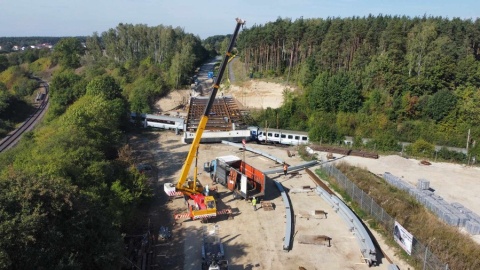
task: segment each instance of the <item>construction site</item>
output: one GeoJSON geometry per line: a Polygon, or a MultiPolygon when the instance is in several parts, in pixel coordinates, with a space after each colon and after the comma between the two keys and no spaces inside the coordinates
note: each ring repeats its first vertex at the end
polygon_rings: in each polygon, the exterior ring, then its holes
{"type": "Polygon", "coordinates": [[[198,91],[210,97],[191,97],[186,110],[186,134],[189,130],[195,134],[188,145],[173,131],[154,131],[131,137],[138,163],[152,165],[148,173],[156,196],[151,207],[138,222],[148,220],[141,242],[143,247],[132,250],[127,260],[139,269],[364,269],[375,266],[381,269],[392,269],[393,261],[384,255],[379,245],[347,206],[337,211],[330,200],[321,197],[324,189],[328,190],[328,198],[334,195],[327,186],[319,187],[320,179],[307,168],[317,166],[317,161],[304,163],[298,154],[299,146],[282,147],[266,144],[249,144],[245,139],[241,145],[233,142],[200,144],[204,129],[213,132],[237,132],[243,124],[245,114],[239,110],[238,102],[233,97],[216,97],[219,82],[227,63],[225,58],[211,92],[198,91]]]}
{"type": "MultiPolygon", "coordinates": [[[[314,172],[322,164],[342,159],[355,165],[372,164],[368,169],[377,174],[383,174],[399,164],[398,159],[386,167],[382,167],[386,159],[375,154],[322,147],[312,147],[310,151],[316,151],[317,161],[306,162],[299,156],[300,146],[282,146],[249,142],[238,137],[243,143],[237,144],[231,139],[219,144],[218,139],[224,138],[223,132],[231,134],[247,128],[248,111],[234,96],[225,91],[217,97],[218,84],[227,63],[224,59],[217,82],[207,78],[207,72],[213,68],[213,62],[204,66],[198,75],[200,88],[177,91],[177,98],[168,97],[157,104],[159,111],[170,113],[175,112],[186,119],[185,134],[177,134],[173,131],[155,130],[132,135],[130,141],[137,164],[149,165],[150,170],[145,171],[154,190],[154,198],[149,209],[137,219],[140,236],[131,236],[126,259],[133,269],[364,269],[372,267],[379,269],[409,269],[409,265],[398,256],[399,251],[386,244],[387,239],[367,227],[337,195],[314,172]],[[202,134],[215,133],[216,143],[202,140],[202,134]],[[187,95],[190,102],[183,107],[178,106],[178,100],[184,100],[187,95]],[[213,84],[212,91],[206,90],[213,84]]],[[[464,201],[459,201],[474,211],[477,206],[464,201]]],[[[414,182],[421,172],[405,177],[414,182]]],[[[441,183],[432,178],[432,184],[442,187],[441,183]]],[[[478,171],[467,171],[474,176],[478,171]]],[[[402,171],[401,177],[406,176],[406,171],[402,171]]]]}
{"type": "MultiPolygon", "coordinates": [[[[198,179],[217,199],[217,210],[230,209],[232,214],[220,215],[203,224],[201,220],[192,220],[187,214],[184,218],[176,220],[175,215],[189,212],[183,196],[169,197],[163,192],[162,184],[175,182],[178,178],[182,163],[189,146],[182,143],[179,137],[170,131],[159,131],[148,135],[149,146],[157,145],[155,149],[145,147],[143,155],[151,158],[142,161],[157,164],[150,173],[153,179],[157,178],[155,201],[156,206],[147,213],[150,228],[168,227],[171,232],[171,238],[159,241],[157,236],[152,237],[150,269],[199,269],[202,264],[202,242],[205,231],[204,226],[216,226],[216,232],[223,245],[224,253],[230,269],[298,269],[302,266],[306,269],[369,269],[369,259],[365,258],[354,231],[332,207],[315,192],[316,184],[310,175],[304,170],[289,173],[285,176],[282,172],[269,175],[265,188],[265,194],[258,203],[256,212],[250,200],[234,197],[232,192],[222,185],[212,181],[209,174],[202,169],[198,170],[198,179]],[[290,208],[286,208],[282,193],[274,183],[279,182],[288,193],[290,208]],[[290,223],[291,229],[287,232],[287,214],[291,209],[294,223],[290,223]],[[289,243],[284,243],[289,234],[292,238],[289,243]]],[[[282,165],[261,155],[250,152],[244,152],[242,148],[221,144],[201,144],[199,149],[198,164],[204,164],[220,156],[235,155],[263,171],[282,170],[282,165]]],[[[292,147],[289,151],[295,155],[288,157],[286,149],[267,145],[254,145],[253,147],[275,156],[293,166],[304,163],[292,147]]],[[[375,259],[376,269],[387,269],[390,263],[378,249],[375,259]]],[[[193,166],[189,173],[192,177],[195,170],[193,166]]],[[[138,143],[142,144],[142,137],[137,137],[138,143]]],[[[396,260],[392,253],[391,259],[396,260]]]]}
{"type": "MultiPolygon", "coordinates": [[[[203,223],[201,219],[192,220],[183,196],[168,197],[163,189],[166,183],[176,183],[180,177],[182,166],[191,145],[183,143],[181,136],[173,132],[160,130],[138,134],[130,139],[139,163],[151,165],[152,169],[147,172],[155,191],[155,196],[151,207],[138,222],[138,227],[144,229],[138,233],[151,232],[150,241],[145,242],[144,269],[200,269],[203,262],[202,248],[206,233],[214,231],[223,249],[222,259],[228,262],[229,269],[365,269],[371,267],[357,238],[357,234],[337,210],[315,191],[321,183],[305,170],[291,170],[284,176],[282,169],[282,160],[289,164],[289,169],[306,162],[299,156],[297,146],[280,147],[273,145],[247,143],[246,148],[252,148],[269,155],[277,160],[249,151],[244,151],[242,144],[237,145],[217,143],[199,144],[197,159],[188,172],[188,177],[192,178],[197,175],[198,182],[216,198],[217,211],[228,209],[225,213],[203,223]],[[256,212],[249,198],[234,198],[234,192],[212,179],[211,173],[205,170],[204,166],[219,157],[233,156],[263,172],[278,171],[267,174],[264,195],[258,200],[256,212]],[[288,196],[290,208],[286,208],[284,198],[276,183],[281,184],[288,196]],[[289,233],[287,229],[289,210],[293,221],[289,233]],[[291,235],[290,245],[285,243],[286,235],[291,235]],[[169,231],[171,237],[164,237],[162,232],[169,231]]],[[[475,168],[454,169],[460,165],[444,164],[420,165],[416,161],[393,156],[379,157],[346,156],[319,151],[318,160],[337,162],[344,160],[354,165],[367,168],[378,175],[389,171],[413,183],[420,177],[431,179],[430,184],[436,188],[436,193],[449,200],[461,203],[474,211],[478,211],[474,196],[454,197],[445,184],[454,175],[466,182],[473,181],[478,172],[475,168]]],[[[385,244],[386,239],[370,229],[375,247],[375,268],[387,270],[391,262],[403,270],[410,267],[398,257],[398,250],[394,250],[385,244]]],[[[308,170],[315,171],[316,165],[308,170]]],[[[454,189],[462,188],[460,183],[454,189]]]]}

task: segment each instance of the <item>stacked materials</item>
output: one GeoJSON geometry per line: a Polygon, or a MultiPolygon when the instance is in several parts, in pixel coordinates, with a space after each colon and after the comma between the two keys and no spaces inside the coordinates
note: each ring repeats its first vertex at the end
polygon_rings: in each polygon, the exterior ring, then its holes
{"type": "Polygon", "coordinates": [[[435,214],[446,223],[450,225],[465,228],[467,232],[473,235],[480,234],[480,216],[470,210],[459,203],[455,202],[451,203],[451,204],[446,201],[440,196],[436,195],[430,188],[430,182],[425,179],[419,179],[417,183],[417,187],[414,187],[400,178],[395,176],[388,172],[383,173],[384,179],[390,184],[398,188],[407,192],[419,202],[435,214]]]}
{"type": "Polygon", "coordinates": [[[418,189],[425,190],[429,190],[430,181],[429,181],[425,179],[418,179],[417,186],[418,189]]]}

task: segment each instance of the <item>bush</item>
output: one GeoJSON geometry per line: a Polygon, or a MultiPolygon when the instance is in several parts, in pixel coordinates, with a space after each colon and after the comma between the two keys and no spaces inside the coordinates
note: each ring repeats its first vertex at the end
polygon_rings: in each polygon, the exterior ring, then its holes
{"type": "Polygon", "coordinates": [[[406,147],[406,150],[407,154],[414,156],[423,157],[432,157],[435,151],[435,146],[432,144],[423,139],[419,139],[412,144],[406,147]]]}
{"type": "Polygon", "coordinates": [[[367,143],[367,148],[382,151],[399,151],[401,150],[401,146],[398,142],[396,136],[391,133],[387,132],[385,132],[375,136],[372,140],[367,143]]]}
{"type": "Polygon", "coordinates": [[[464,161],[466,159],[466,155],[465,154],[454,151],[451,151],[446,148],[447,147],[442,147],[438,153],[437,152],[437,157],[444,160],[458,162],[464,161]]]}
{"type": "Polygon", "coordinates": [[[52,66],[52,63],[50,59],[48,58],[41,58],[36,61],[30,64],[29,67],[30,72],[40,72],[44,71],[48,69],[52,66]]]}

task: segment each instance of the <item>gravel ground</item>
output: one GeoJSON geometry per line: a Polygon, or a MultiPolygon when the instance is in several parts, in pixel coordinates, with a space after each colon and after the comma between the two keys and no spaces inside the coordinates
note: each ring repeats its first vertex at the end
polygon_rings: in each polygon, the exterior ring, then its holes
{"type": "MultiPolygon", "coordinates": [[[[223,186],[217,185],[220,198],[217,208],[222,209],[228,207],[234,211],[233,219],[219,218],[205,225],[199,221],[174,221],[172,217],[176,213],[187,212],[183,198],[169,200],[163,191],[163,183],[176,183],[190,146],[182,143],[180,137],[169,131],[156,131],[137,136],[131,141],[143,146],[135,148],[135,153],[154,166],[152,182],[155,188],[155,195],[152,205],[144,216],[145,220],[138,223],[149,224],[155,233],[160,226],[167,226],[173,231],[173,237],[166,241],[154,240],[154,261],[151,269],[200,269],[201,261],[201,238],[203,230],[216,224],[219,229],[219,235],[223,243],[230,269],[298,269],[302,266],[306,269],[368,269],[361,257],[360,248],[355,237],[341,218],[318,196],[312,192],[289,192],[295,216],[295,234],[292,248],[289,252],[283,251],[283,241],[285,234],[285,208],[279,192],[270,180],[267,186],[265,200],[272,202],[276,206],[272,212],[261,208],[255,211],[250,203],[243,200],[235,200],[223,186]],[[300,244],[298,240],[305,236],[326,235],[332,238],[330,248],[326,242],[318,245],[300,244]],[[329,213],[327,218],[309,215],[316,210],[324,210],[329,213]]],[[[205,185],[214,186],[207,173],[203,173],[203,164],[218,156],[234,154],[243,159],[243,152],[231,146],[219,144],[202,144],[199,149],[198,166],[198,179],[205,185]]],[[[272,179],[281,182],[287,190],[294,191],[306,186],[314,187],[314,183],[304,171],[296,175],[270,175],[272,179]]],[[[288,157],[285,149],[271,146],[252,144],[252,146],[286,161],[292,166],[303,162],[298,156],[288,157]]],[[[281,166],[266,158],[247,152],[244,157],[247,162],[262,170],[280,168],[281,166]]],[[[403,269],[407,268],[384,243],[380,237],[374,233],[380,246],[386,251],[388,257],[403,269]]],[[[387,269],[388,261],[383,257],[377,269],[387,269]]],[[[296,148],[287,148],[294,153],[296,148]]],[[[193,175],[193,166],[189,175],[193,175]]]]}
{"type": "MultiPolygon", "coordinates": [[[[219,186],[221,206],[230,207],[235,210],[234,220],[221,220],[217,223],[230,265],[230,269],[297,269],[301,266],[307,269],[363,269],[369,267],[362,263],[358,244],[342,220],[334,213],[328,215],[328,219],[310,219],[302,218],[312,211],[328,209],[328,205],[313,193],[290,193],[296,217],[295,238],[291,252],[284,252],[282,248],[285,231],[285,210],[279,193],[271,183],[266,198],[277,206],[274,211],[253,210],[251,205],[244,201],[233,200],[227,191],[219,186]],[[333,238],[331,247],[316,245],[299,244],[297,239],[309,235],[327,235],[333,238]]],[[[173,222],[172,214],[186,211],[183,199],[169,200],[163,192],[163,183],[175,183],[190,146],[182,144],[179,137],[170,132],[155,132],[145,141],[149,145],[147,151],[153,157],[152,161],[159,173],[154,180],[157,194],[149,217],[156,222],[154,226],[166,224],[172,227],[174,235],[172,240],[156,248],[157,269],[199,269],[200,261],[200,241],[204,225],[197,221],[173,222]]],[[[421,165],[418,160],[406,159],[396,155],[391,155],[373,159],[349,156],[338,159],[368,170],[378,175],[389,172],[403,179],[415,186],[419,178],[428,179],[436,194],[451,202],[457,201],[480,215],[480,185],[476,185],[480,171],[479,167],[468,167],[454,164],[434,162],[429,166],[421,165]]],[[[223,94],[234,96],[245,108],[278,108],[282,105],[285,85],[253,80],[240,85],[231,85],[223,94]]],[[[243,155],[239,150],[228,146],[218,144],[200,145],[199,154],[199,180],[204,184],[212,184],[207,174],[203,173],[203,163],[216,157],[228,154],[243,155]]],[[[176,90],[156,103],[157,113],[178,113],[183,116],[187,112],[175,109],[186,102],[192,93],[191,90],[176,90]]],[[[275,180],[281,181],[288,190],[314,184],[304,172],[295,177],[273,176],[275,180]]],[[[389,258],[402,269],[409,269],[408,265],[396,256],[396,251],[386,245],[381,235],[371,231],[382,249],[389,258]]],[[[298,157],[288,158],[285,150],[263,145],[254,145],[263,151],[285,160],[293,166],[302,162],[298,157]]],[[[281,168],[268,159],[246,153],[246,160],[260,169],[281,168]]],[[[205,75],[212,63],[207,63],[198,75],[203,87],[208,90],[210,81],[205,75]]],[[[384,258],[381,265],[375,268],[386,269],[388,263],[384,258]]],[[[473,236],[474,240],[480,243],[480,236],[473,236]]],[[[320,153],[320,158],[324,160],[326,153],[320,153]]],[[[193,175],[192,167],[189,175],[193,175]]]]}

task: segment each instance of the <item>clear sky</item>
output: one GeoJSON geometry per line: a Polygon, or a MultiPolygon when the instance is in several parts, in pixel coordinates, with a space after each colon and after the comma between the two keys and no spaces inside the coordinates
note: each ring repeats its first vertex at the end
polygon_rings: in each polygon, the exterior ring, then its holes
{"type": "Polygon", "coordinates": [[[149,26],[166,25],[183,27],[185,31],[199,36],[203,39],[210,36],[220,34],[231,34],[234,29],[236,16],[247,21],[246,27],[274,21],[279,17],[295,19],[300,18],[315,18],[363,16],[384,14],[385,15],[405,15],[410,17],[421,16],[440,16],[450,18],[475,19],[480,16],[480,0],[229,0],[220,1],[216,0],[60,0],[0,0],[0,37],[11,36],[88,36],[96,32],[101,33],[115,27],[120,23],[145,24],[149,26]]]}

